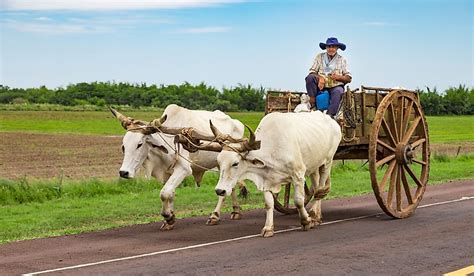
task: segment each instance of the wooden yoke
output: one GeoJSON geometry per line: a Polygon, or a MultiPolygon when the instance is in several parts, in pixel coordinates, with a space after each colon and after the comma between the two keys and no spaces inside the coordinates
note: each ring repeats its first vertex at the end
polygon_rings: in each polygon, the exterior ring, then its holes
{"type": "Polygon", "coordinates": [[[218,152],[222,150],[225,143],[238,143],[244,145],[248,145],[248,139],[244,138],[240,138],[238,139],[234,138],[228,134],[223,134],[213,125],[211,120],[209,121],[211,129],[214,135],[210,136],[197,132],[193,127],[177,128],[166,127],[161,124],[166,120],[166,115],[160,119],[156,119],[149,123],[148,126],[166,134],[175,135],[174,142],[176,143],[180,143],[184,148],[190,152],[195,152],[199,150],[203,150],[212,151],[218,152]],[[200,141],[208,141],[205,145],[200,141]]]}

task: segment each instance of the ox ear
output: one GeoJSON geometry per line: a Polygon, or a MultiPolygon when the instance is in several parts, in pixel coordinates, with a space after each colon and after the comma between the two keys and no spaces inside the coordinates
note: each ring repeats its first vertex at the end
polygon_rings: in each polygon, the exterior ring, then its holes
{"type": "Polygon", "coordinates": [[[255,166],[259,168],[261,168],[265,167],[265,163],[261,160],[257,158],[253,158],[255,159],[247,159],[247,161],[248,161],[255,166]]]}
{"type": "Polygon", "coordinates": [[[166,154],[168,154],[168,149],[164,146],[160,144],[158,140],[150,136],[149,135],[146,139],[146,142],[150,144],[152,147],[157,149],[161,151],[166,154]]]}

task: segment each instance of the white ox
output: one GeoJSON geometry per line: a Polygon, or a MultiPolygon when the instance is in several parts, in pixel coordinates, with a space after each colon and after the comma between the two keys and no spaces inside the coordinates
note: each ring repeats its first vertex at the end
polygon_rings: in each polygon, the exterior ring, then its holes
{"type": "MultiPolygon", "coordinates": [[[[165,183],[160,194],[162,205],[161,213],[165,220],[161,230],[172,230],[176,222],[173,207],[175,190],[187,176],[193,175],[195,182],[199,185],[206,170],[217,166],[217,152],[199,151],[191,154],[179,144],[174,145],[174,135],[169,135],[162,133],[156,133],[156,129],[151,128],[148,123],[124,116],[112,108],[112,113],[121,121],[122,125],[127,131],[123,139],[122,150],[124,154],[123,162],[119,172],[122,178],[134,178],[137,171],[142,165],[145,169],[147,177],[155,176],[160,182],[165,183]],[[175,147],[179,147],[179,156],[176,152],[175,147]]],[[[230,134],[234,138],[243,138],[244,128],[242,123],[217,110],[212,112],[199,110],[190,110],[171,103],[164,111],[162,116],[163,126],[173,128],[191,127],[200,133],[213,135],[208,126],[210,120],[230,134]]],[[[218,204],[206,223],[213,226],[219,223],[220,211],[225,197],[219,196],[218,204]]],[[[235,190],[232,192],[233,210],[230,219],[240,219],[241,215],[235,190]]]]}
{"type": "MultiPolygon", "coordinates": [[[[266,215],[266,222],[261,233],[263,237],[273,236],[274,230],[273,216],[274,202],[273,193],[279,193],[282,184],[293,183],[294,187],[294,202],[299,212],[301,225],[303,230],[308,230],[321,222],[321,199],[330,191],[330,181],[329,177],[334,154],[335,154],[341,139],[341,131],[339,125],[327,115],[318,111],[313,112],[293,113],[272,113],[264,117],[256,130],[255,135],[251,134],[250,142],[246,145],[242,144],[224,144],[218,158],[220,173],[220,178],[215,190],[218,195],[229,195],[239,179],[248,179],[254,182],[259,190],[264,192],[266,215]],[[310,203],[308,213],[305,208],[304,203],[305,196],[304,185],[306,176],[310,177],[312,184],[311,190],[314,194],[314,198],[310,203]],[[261,148],[255,147],[255,139],[261,141],[261,148]]],[[[220,132],[214,130],[216,136],[220,132]]]]}

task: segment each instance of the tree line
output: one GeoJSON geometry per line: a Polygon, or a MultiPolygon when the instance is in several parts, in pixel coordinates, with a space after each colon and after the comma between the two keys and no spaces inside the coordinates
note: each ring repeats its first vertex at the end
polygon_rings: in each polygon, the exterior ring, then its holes
{"type": "Polygon", "coordinates": [[[247,85],[240,84],[232,88],[224,88],[220,90],[202,83],[195,85],[186,82],[180,85],[154,85],[107,82],[93,82],[91,83],[83,83],[71,84],[64,88],[50,89],[44,86],[37,88],[11,88],[7,86],[0,85],[0,103],[27,104],[57,104],[66,106],[87,105],[103,106],[108,105],[128,105],[134,107],[150,106],[163,108],[172,103],[192,109],[232,111],[264,111],[265,88],[261,87],[257,88],[247,85]]]}
{"type": "Polygon", "coordinates": [[[474,115],[474,88],[468,88],[464,85],[460,85],[456,88],[452,87],[444,91],[444,93],[439,93],[435,87],[432,91],[430,88],[426,87],[426,91],[421,91],[420,95],[420,99],[425,115],[474,115]]]}
{"type": "MultiPolygon", "coordinates": [[[[231,111],[264,111],[266,90],[262,87],[255,88],[250,85],[244,85],[240,84],[235,87],[218,89],[203,83],[195,85],[186,82],[180,85],[147,85],[146,83],[138,84],[107,82],[97,82],[87,83],[83,82],[53,89],[42,86],[38,88],[11,88],[0,84],[0,103],[5,104],[55,104],[67,106],[90,105],[100,106],[111,105],[128,105],[134,107],[140,107],[149,106],[163,108],[172,103],[192,109],[197,109],[231,111]]],[[[420,94],[420,100],[426,115],[474,115],[474,88],[469,88],[464,85],[460,85],[456,88],[452,87],[441,93],[434,89],[419,90],[420,94]]]]}

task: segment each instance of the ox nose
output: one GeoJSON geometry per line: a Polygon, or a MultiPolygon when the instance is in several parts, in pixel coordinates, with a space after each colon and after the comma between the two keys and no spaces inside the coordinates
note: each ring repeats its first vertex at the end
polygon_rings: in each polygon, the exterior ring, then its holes
{"type": "Polygon", "coordinates": [[[129,178],[129,172],[127,171],[121,171],[123,170],[119,171],[119,173],[120,177],[125,178],[129,178]]]}
{"type": "Polygon", "coordinates": [[[226,191],[221,189],[215,189],[216,194],[219,196],[224,196],[226,193],[226,191]]]}

